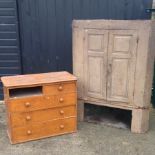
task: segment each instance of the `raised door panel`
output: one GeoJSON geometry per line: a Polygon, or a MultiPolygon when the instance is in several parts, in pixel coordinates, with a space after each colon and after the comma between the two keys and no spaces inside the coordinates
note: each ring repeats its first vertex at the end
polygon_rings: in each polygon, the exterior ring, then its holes
{"type": "Polygon", "coordinates": [[[104,30],[88,29],[90,30],[85,30],[85,41],[84,46],[85,44],[84,51],[84,58],[85,62],[84,66],[85,78],[85,87],[84,85],[85,93],[85,99],[89,98],[87,97],[93,98],[106,99],[106,92],[107,74],[107,54],[108,36],[108,31],[104,30]]]}
{"type": "Polygon", "coordinates": [[[123,102],[128,104],[132,104],[133,102],[134,88],[134,79],[136,63],[137,40],[137,35],[136,31],[132,30],[113,30],[109,32],[109,40],[108,67],[108,75],[107,94],[107,99],[110,101],[123,102]]]}

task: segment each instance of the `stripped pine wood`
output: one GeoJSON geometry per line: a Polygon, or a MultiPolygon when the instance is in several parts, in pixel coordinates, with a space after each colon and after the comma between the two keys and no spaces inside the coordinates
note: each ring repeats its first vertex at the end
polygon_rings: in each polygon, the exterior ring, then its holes
{"type": "Polygon", "coordinates": [[[132,111],[132,124],[131,131],[137,133],[142,133],[148,131],[149,110],[151,95],[153,72],[155,49],[154,43],[155,41],[155,21],[147,20],[73,20],[73,69],[74,75],[78,76],[78,81],[77,85],[79,94],[78,97],[78,118],[82,121],[84,117],[84,102],[88,103],[105,106],[124,109],[128,109],[132,111]]]}

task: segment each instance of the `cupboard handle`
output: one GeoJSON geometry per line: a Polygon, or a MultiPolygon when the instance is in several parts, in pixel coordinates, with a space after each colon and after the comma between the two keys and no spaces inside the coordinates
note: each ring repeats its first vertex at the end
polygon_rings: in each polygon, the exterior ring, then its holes
{"type": "Polygon", "coordinates": [[[112,69],[112,64],[109,64],[108,69],[108,73],[111,73],[112,69]]]}

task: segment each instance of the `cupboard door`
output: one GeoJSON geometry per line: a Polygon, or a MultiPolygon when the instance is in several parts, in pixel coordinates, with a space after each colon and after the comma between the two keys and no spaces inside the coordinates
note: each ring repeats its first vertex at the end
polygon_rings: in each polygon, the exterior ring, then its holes
{"type": "Polygon", "coordinates": [[[107,100],[112,101],[128,103],[132,104],[133,100],[134,90],[134,78],[136,63],[136,57],[137,45],[138,39],[136,31],[132,30],[113,30],[109,32],[109,33],[108,62],[108,75],[107,94],[107,100]]]}
{"type": "Polygon", "coordinates": [[[85,30],[85,35],[84,40],[85,38],[84,49],[84,62],[85,82],[84,90],[85,90],[85,98],[86,100],[88,96],[89,97],[101,99],[106,99],[106,92],[107,74],[107,54],[108,36],[108,31],[104,30],[88,29],[89,30],[85,30]]]}

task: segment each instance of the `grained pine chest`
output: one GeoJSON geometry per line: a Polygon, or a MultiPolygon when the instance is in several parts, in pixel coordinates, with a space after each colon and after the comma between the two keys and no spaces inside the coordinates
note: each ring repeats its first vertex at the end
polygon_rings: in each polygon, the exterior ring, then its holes
{"type": "Polygon", "coordinates": [[[7,112],[8,130],[8,134],[10,138],[12,144],[48,137],[62,134],[71,133],[76,131],[77,122],[76,103],[77,98],[76,85],[76,77],[66,72],[55,72],[53,73],[36,74],[28,75],[23,75],[6,77],[2,77],[2,81],[4,86],[4,91],[5,101],[7,112]]]}

